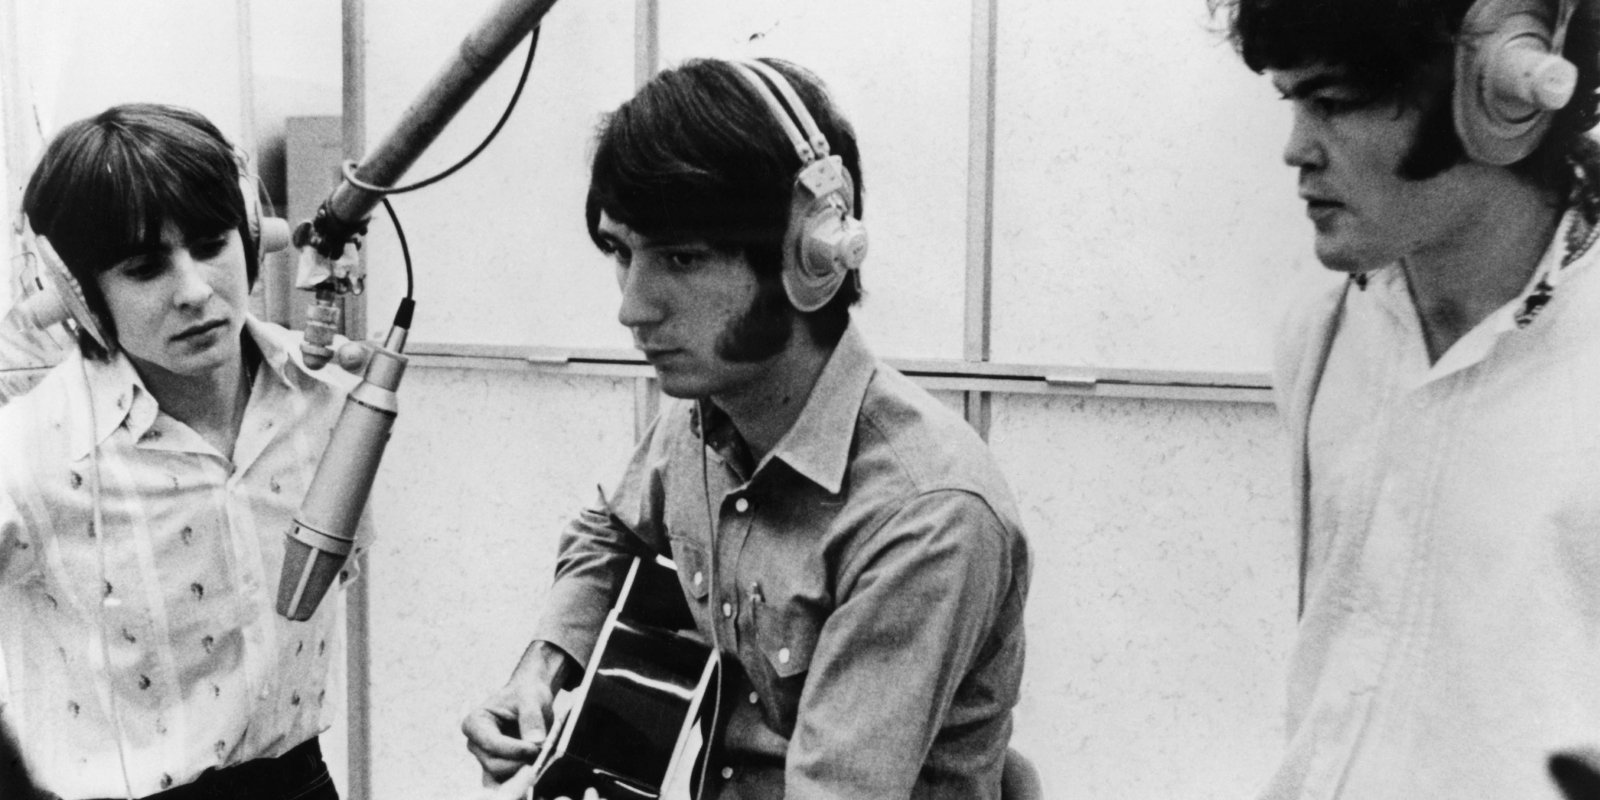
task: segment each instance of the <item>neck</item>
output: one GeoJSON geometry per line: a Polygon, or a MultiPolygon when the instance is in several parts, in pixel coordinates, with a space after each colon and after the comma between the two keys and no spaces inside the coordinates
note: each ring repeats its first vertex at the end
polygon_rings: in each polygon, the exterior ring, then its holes
{"type": "Polygon", "coordinates": [[[802,327],[795,331],[789,346],[774,358],[767,379],[737,392],[714,395],[710,398],[728,417],[749,450],[754,463],[759,463],[783,437],[798,418],[833,350],[816,344],[802,327]]]}
{"type": "Polygon", "coordinates": [[[180,375],[135,361],[135,366],[144,384],[164,413],[190,427],[224,456],[231,459],[242,422],[243,413],[249,399],[255,353],[254,345],[245,333],[243,339],[242,356],[211,372],[196,376],[180,375]]]}
{"type": "Polygon", "coordinates": [[[1409,253],[1402,261],[1412,298],[1420,318],[1430,362],[1436,362],[1448,348],[1499,307],[1521,294],[1550,245],[1561,217],[1561,207],[1551,195],[1505,172],[1501,181],[1482,196],[1493,198],[1442,241],[1409,253]]]}

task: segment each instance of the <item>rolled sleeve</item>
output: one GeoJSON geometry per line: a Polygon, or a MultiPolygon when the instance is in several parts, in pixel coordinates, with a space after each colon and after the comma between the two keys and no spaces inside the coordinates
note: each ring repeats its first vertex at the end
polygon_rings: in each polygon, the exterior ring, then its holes
{"type": "Polygon", "coordinates": [[[606,509],[602,495],[600,507],[584,509],[568,526],[562,536],[555,580],[532,638],[555,645],[586,667],[593,651],[602,625],[610,609],[620,577],[625,574],[632,555],[627,539],[629,534],[606,509]]]}
{"type": "Polygon", "coordinates": [[[586,666],[595,647],[600,631],[633,558],[660,551],[658,529],[662,511],[662,472],[666,458],[661,433],[663,422],[657,419],[633,453],[609,495],[604,487],[597,487],[597,499],[568,523],[561,537],[553,585],[535,628],[534,639],[549,642],[586,666]]]}

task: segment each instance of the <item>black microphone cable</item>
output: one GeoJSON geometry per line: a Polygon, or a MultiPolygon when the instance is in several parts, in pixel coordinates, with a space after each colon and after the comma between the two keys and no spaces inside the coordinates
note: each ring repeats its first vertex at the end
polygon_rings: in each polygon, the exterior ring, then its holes
{"type": "Polygon", "coordinates": [[[435,175],[409,184],[389,187],[382,187],[362,181],[354,175],[357,164],[353,161],[345,161],[342,166],[343,178],[352,185],[365,191],[386,195],[407,193],[430,186],[449,177],[474,160],[499,134],[517,105],[531,71],[541,28],[536,27],[531,33],[525,62],[516,86],[506,108],[487,136],[470,152],[454,164],[435,175]]]}

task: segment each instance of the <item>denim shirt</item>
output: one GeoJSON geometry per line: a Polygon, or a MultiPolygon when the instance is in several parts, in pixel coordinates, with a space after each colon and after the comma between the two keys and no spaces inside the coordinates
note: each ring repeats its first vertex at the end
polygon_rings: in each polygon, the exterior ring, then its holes
{"type": "Polygon", "coordinates": [[[996,798],[1023,666],[1023,609],[1029,577],[1028,551],[1009,490],[982,441],[960,417],[872,355],[852,325],[836,348],[794,426],[752,470],[736,430],[713,404],[669,403],[645,436],[616,486],[569,526],[563,537],[555,585],[536,636],[587,662],[619,574],[638,552],[670,554],[702,635],[717,642],[734,672],[722,706],[727,722],[723,797],[996,798]]]}

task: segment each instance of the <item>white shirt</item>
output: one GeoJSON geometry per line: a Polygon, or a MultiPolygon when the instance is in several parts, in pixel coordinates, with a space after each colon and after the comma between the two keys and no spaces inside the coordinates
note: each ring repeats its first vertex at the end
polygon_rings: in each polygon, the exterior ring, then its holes
{"type": "MultiPolygon", "coordinates": [[[[1553,299],[1526,329],[1514,324],[1521,296],[1485,319],[1430,366],[1403,270],[1396,265],[1374,273],[1366,290],[1349,289],[1339,315],[1336,296],[1327,295],[1297,320],[1278,373],[1286,414],[1308,455],[1309,491],[1302,494],[1305,542],[1304,611],[1289,678],[1289,745],[1285,761],[1265,793],[1266,798],[1560,798],[1545,765],[1556,751],[1600,746],[1600,269],[1593,249],[1566,268],[1553,299]]],[[[1535,276],[1565,253],[1560,233],[1535,276]]]]}
{"type": "Polygon", "coordinates": [[[75,351],[30,393],[0,409],[0,658],[0,715],[17,735],[37,783],[69,800],[146,795],[189,782],[205,769],[281,754],[325,730],[342,706],[343,630],[342,592],[333,590],[309,622],[290,622],[274,612],[285,539],[354,376],[332,367],[312,373],[300,361],[297,335],[252,319],[245,328],[262,353],[231,462],[184,424],[162,413],[125,357],[86,363],[75,351]],[[104,518],[99,540],[90,529],[96,502],[104,518]]]}

